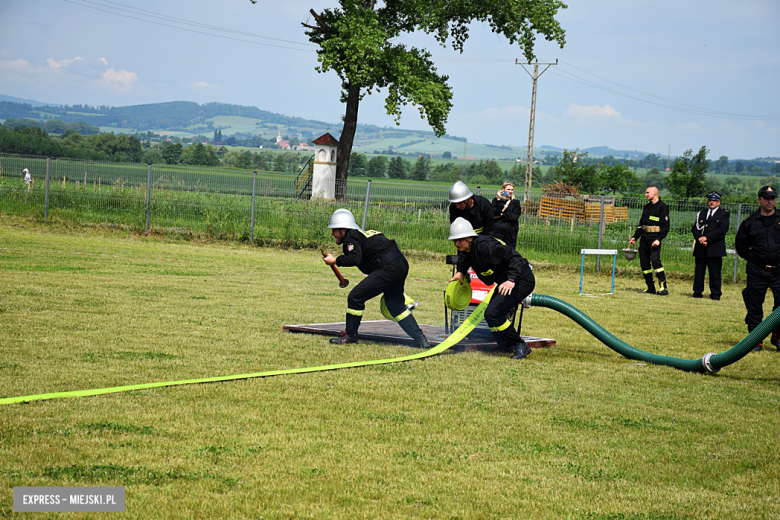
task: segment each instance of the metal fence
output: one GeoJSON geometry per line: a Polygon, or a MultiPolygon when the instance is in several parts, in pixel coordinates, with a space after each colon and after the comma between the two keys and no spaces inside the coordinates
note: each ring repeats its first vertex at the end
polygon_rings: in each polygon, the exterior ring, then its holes
{"type": "MultiPolygon", "coordinates": [[[[332,244],[327,224],[330,215],[337,207],[348,207],[367,228],[380,230],[398,242],[401,249],[435,253],[454,253],[453,245],[446,240],[449,228],[447,194],[448,186],[440,183],[411,183],[350,178],[336,189],[345,196],[341,201],[302,198],[295,174],[198,167],[95,162],[0,155],[0,213],[26,216],[46,222],[55,221],[120,228],[147,233],[187,235],[246,241],[259,245],[272,244],[287,247],[311,247],[332,244]],[[22,171],[26,167],[35,181],[30,190],[24,184],[22,171]]],[[[581,248],[620,249],[626,247],[646,203],[645,199],[594,196],[551,200],[537,193],[525,202],[519,224],[518,250],[533,262],[579,265],[581,248]]],[[[667,272],[692,275],[694,267],[691,230],[697,211],[707,208],[704,201],[688,202],[663,199],[670,209],[671,230],[662,247],[662,259],[667,272]]],[[[738,281],[744,278],[744,264],[732,251],[738,223],[758,206],[723,203],[722,207],[731,212],[731,227],[726,240],[730,252],[723,269],[724,280],[738,281]]],[[[612,259],[586,258],[587,269],[611,272],[612,259]]],[[[622,270],[639,271],[638,259],[629,263],[620,254],[617,267],[622,270]]],[[[474,192],[492,200],[498,187],[471,187],[474,192]]]]}

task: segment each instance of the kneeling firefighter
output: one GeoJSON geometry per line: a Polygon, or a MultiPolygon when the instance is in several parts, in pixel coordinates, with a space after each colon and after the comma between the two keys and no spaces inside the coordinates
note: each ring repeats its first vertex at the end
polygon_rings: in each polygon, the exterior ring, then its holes
{"type": "Polygon", "coordinates": [[[323,259],[326,264],[341,267],[355,267],[368,276],[354,287],[348,295],[345,335],[329,340],[334,344],[358,343],[358,329],[365,310],[365,302],[383,293],[386,307],[392,317],[414,341],[413,346],[417,348],[430,348],[429,343],[406,304],[404,292],[404,286],[409,270],[409,264],[394,241],[385,237],[381,232],[370,230],[364,231],[357,225],[353,214],[348,209],[338,209],[332,214],[328,227],[337,244],[342,245],[343,254],[335,258],[328,254],[323,259]]]}
{"type": "Polygon", "coordinates": [[[512,359],[525,359],[531,350],[506,316],[534,290],[535,280],[530,263],[517,252],[499,239],[476,234],[470,222],[463,218],[458,218],[451,224],[448,240],[452,240],[459,253],[457,272],[449,282],[469,283],[467,272],[471,267],[480,280],[487,285],[499,284],[485,310],[484,317],[498,346],[505,351],[513,352],[512,359]]]}

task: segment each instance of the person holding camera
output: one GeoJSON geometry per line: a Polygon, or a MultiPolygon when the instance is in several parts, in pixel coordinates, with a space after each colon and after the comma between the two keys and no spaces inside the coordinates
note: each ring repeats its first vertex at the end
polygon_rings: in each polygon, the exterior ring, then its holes
{"type": "Polygon", "coordinates": [[[514,185],[507,181],[502,186],[492,204],[494,215],[494,223],[493,236],[501,240],[516,251],[516,245],[519,228],[519,219],[521,212],[521,204],[514,197],[514,185]]]}

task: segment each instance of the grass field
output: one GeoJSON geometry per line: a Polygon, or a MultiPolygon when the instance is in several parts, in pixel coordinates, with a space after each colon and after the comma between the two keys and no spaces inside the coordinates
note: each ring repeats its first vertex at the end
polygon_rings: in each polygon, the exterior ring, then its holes
{"type": "MultiPolygon", "coordinates": [[[[535,351],[525,362],[513,362],[505,355],[468,354],[444,355],[423,361],[321,373],[179,387],[0,407],[0,517],[13,516],[13,486],[126,486],[126,518],[396,518],[751,519],[780,517],[780,354],[769,348],[709,376],[633,362],[614,353],[568,319],[546,308],[525,311],[523,334],[556,338],[558,346],[535,351]]],[[[316,251],[267,249],[234,244],[179,242],[119,233],[48,228],[18,218],[0,217],[0,397],[245,373],[406,355],[408,347],[373,343],[336,347],[320,336],[282,334],[283,324],[343,321],[346,297],[316,251]]],[[[571,269],[539,266],[536,291],[571,302],[616,335],[639,349],[689,359],[727,350],[746,335],[740,285],[725,284],[723,301],[691,300],[689,282],[671,282],[669,298],[642,296],[639,276],[618,278],[615,297],[578,297],[579,273],[571,269]]],[[[422,324],[443,324],[442,292],[450,271],[441,257],[413,256],[407,292],[423,302],[414,313],[422,324]]],[[[586,275],[585,289],[593,293],[609,290],[610,277],[586,275]]],[[[365,319],[380,319],[378,304],[370,303],[365,319]]],[[[355,269],[343,269],[354,284],[360,279],[355,269]]],[[[73,519],[111,515],[70,514],[73,519]]]]}

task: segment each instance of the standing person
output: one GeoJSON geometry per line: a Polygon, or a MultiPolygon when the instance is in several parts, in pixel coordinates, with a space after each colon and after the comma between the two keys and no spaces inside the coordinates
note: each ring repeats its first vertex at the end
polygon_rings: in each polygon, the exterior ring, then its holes
{"type": "Polygon", "coordinates": [[[693,255],[695,259],[695,271],[693,287],[693,298],[703,298],[705,271],[709,270],[709,278],[710,298],[715,301],[720,300],[722,293],[721,289],[722,261],[726,254],[726,247],[725,238],[730,226],[730,216],[728,211],[720,208],[720,194],[713,191],[707,195],[708,210],[700,211],[692,228],[694,239],[693,255]]]}
{"type": "MultiPolygon", "coordinates": [[[[771,186],[763,186],[758,193],[759,209],[742,222],[737,231],[735,243],[737,253],[747,261],[746,272],[746,286],[742,293],[747,312],[745,322],[750,332],[763,321],[763,305],[768,287],[772,290],[774,301],[773,310],[780,307],[780,217],[775,208],[777,193],[771,186]]],[[[780,326],[772,332],[771,342],[780,352],[780,326]]],[[[762,342],[752,350],[756,352],[762,350],[762,342]]]]}
{"type": "Polygon", "coordinates": [[[479,195],[474,195],[462,181],[458,181],[449,189],[448,200],[450,202],[449,211],[450,223],[454,222],[458,217],[463,218],[470,222],[477,234],[491,236],[494,228],[494,217],[493,208],[490,202],[485,198],[479,195]]]}
{"type": "Polygon", "coordinates": [[[517,237],[519,229],[518,221],[521,213],[521,204],[514,197],[514,185],[510,182],[504,182],[496,197],[492,202],[492,206],[494,214],[494,225],[493,236],[502,240],[508,245],[516,250],[517,237]]]}
{"type": "Polygon", "coordinates": [[[365,302],[383,293],[387,309],[405,332],[414,339],[413,347],[428,349],[430,345],[405,302],[404,287],[410,266],[394,240],[387,239],[380,231],[364,231],[357,225],[353,214],[348,209],[338,209],[332,215],[328,226],[338,245],[342,245],[343,254],[335,258],[329,254],[322,258],[326,264],[342,267],[355,267],[368,276],[355,286],[350,292],[347,299],[346,330],[342,336],[329,339],[332,344],[358,343],[358,331],[365,309],[365,302]]]}
{"type": "Polygon", "coordinates": [[[640,264],[647,287],[644,293],[663,295],[668,295],[665,273],[660,257],[662,242],[668,234],[670,225],[668,207],[659,199],[657,186],[650,186],[646,189],[645,196],[648,201],[643,210],[639,225],[629,243],[634,245],[637,239],[641,238],[639,249],[640,264]],[[653,280],[653,270],[658,278],[659,289],[657,292],[653,280]]]}
{"type": "Polygon", "coordinates": [[[27,168],[26,167],[23,171],[24,176],[24,180],[26,184],[28,193],[31,191],[32,187],[32,178],[27,168]]]}
{"type": "Polygon", "coordinates": [[[452,240],[459,253],[457,273],[451,278],[449,282],[469,283],[465,276],[470,267],[485,285],[499,284],[485,310],[484,317],[498,346],[504,350],[513,352],[511,358],[520,360],[527,357],[531,350],[521,337],[507,318],[508,313],[527,297],[535,288],[535,280],[530,263],[516,251],[496,238],[477,234],[470,223],[466,219],[458,218],[451,224],[448,240],[452,240]]]}

